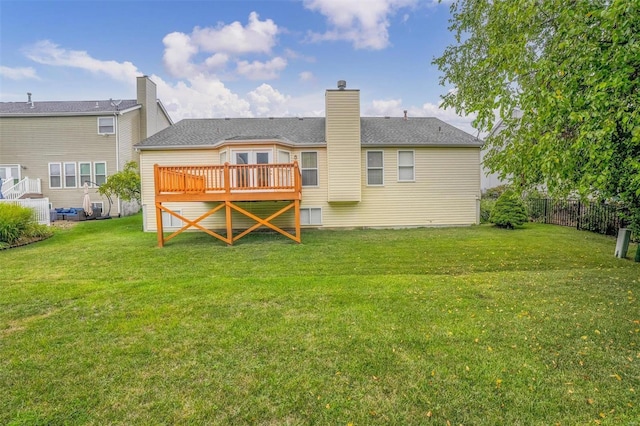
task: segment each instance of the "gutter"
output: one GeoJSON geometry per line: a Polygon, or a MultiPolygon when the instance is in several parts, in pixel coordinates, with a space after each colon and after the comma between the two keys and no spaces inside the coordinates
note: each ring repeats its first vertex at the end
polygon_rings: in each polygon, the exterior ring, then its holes
{"type": "Polygon", "coordinates": [[[110,114],[123,114],[141,108],[141,105],[136,105],[136,106],[120,111],[102,111],[80,112],[52,112],[30,113],[0,113],[0,119],[5,117],[9,118],[30,117],[51,117],[74,116],[102,116],[110,114]]]}

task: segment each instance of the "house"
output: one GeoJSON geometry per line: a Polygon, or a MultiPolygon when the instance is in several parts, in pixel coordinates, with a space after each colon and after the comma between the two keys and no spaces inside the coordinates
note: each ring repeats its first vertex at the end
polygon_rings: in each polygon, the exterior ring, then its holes
{"type": "Polygon", "coordinates": [[[480,152],[482,141],[436,118],[393,117],[360,117],[360,90],[347,90],[345,81],[339,81],[338,88],[325,93],[326,113],[324,118],[247,118],[185,119],[135,145],[140,154],[144,231],[157,232],[160,247],[169,238],[164,238],[164,230],[180,231],[193,226],[230,244],[257,227],[269,227],[299,242],[300,227],[331,228],[448,226],[477,224],[479,219],[480,179],[480,152]],[[226,234],[212,231],[226,228],[226,234]],[[237,235],[238,228],[247,230],[237,235]]]}
{"type": "Polygon", "coordinates": [[[85,182],[90,182],[90,195],[95,207],[101,208],[104,215],[112,208],[111,214],[127,214],[138,209],[138,205],[123,203],[115,198],[111,207],[108,199],[98,194],[97,187],[106,181],[108,176],[121,170],[129,160],[138,160],[138,153],[132,146],[174,123],[156,96],[156,85],[147,76],[137,77],[137,99],[122,100],[64,101],[36,101],[29,93],[26,102],[0,102],[0,177],[4,182],[2,192],[6,198],[48,198],[52,208],[82,207],[85,182]]]}

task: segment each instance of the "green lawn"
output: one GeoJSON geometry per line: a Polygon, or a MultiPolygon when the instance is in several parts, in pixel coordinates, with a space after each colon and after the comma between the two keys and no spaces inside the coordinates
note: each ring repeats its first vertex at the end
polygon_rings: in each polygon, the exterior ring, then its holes
{"type": "Polygon", "coordinates": [[[0,424],[292,424],[360,425],[383,424],[504,424],[513,425],[640,424],[640,264],[614,258],[615,239],[556,226],[528,224],[522,230],[506,231],[487,226],[440,229],[337,231],[303,231],[301,245],[275,234],[254,234],[229,247],[203,233],[182,234],[159,250],[155,234],[141,233],[141,217],[84,222],[41,243],[0,252],[0,424]]]}

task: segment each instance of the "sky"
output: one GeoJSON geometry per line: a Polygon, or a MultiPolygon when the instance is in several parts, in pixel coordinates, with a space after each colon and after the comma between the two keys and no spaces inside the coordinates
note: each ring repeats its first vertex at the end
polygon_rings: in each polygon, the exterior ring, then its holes
{"type": "Polygon", "coordinates": [[[346,80],[348,89],[360,89],[362,116],[402,116],[405,109],[410,116],[435,117],[475,135],[470,117],[459,117],[454,111],[440,109],[441,96],[454,88],[440,85],[440,72],[431,62],[456,40],[448,30],[450,0],[326,0],[198,1],[158,0],[64,1],[0,0],[0,102],[27,101],[27,91],[32,93],[33,101],[68,100],[135,99],[135,77],[146,74],[156,83],[158,95],[174,122],[187,118],[324,116],[324,90],[336,88],[337,80],[346,80]]]}

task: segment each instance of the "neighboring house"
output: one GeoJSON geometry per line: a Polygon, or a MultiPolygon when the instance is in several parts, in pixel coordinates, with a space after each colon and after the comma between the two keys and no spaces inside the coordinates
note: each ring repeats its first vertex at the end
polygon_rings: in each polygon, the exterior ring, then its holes
{"type": "MultiPolygon", "coordinates": [[[[89,180],[91,200],[105,215],[109,208],[108,200],[98,194],[96,187],[107,181],[108,176],[122,170],[125,163],[131,160],[138,161],[138,153],[132,146],[174,123],[156,96],[156,85],[147,76],[137,77],[137,99],[130,100],[66,101],[35,101],[29,93],[27,102],[0,102],[0,178],[4,180],[3,191],[6,198],[48,198],[52,208],[81,207],[84,194],[83,184],[89,180]]],[[[137,206],[114,199],[111,214],[127,214],[137,210],[137,206]]]]}
{"type": "MultiPolygon", "coordinates": [[[[360,117],[360,91],[344,89],[345,83],[341,81],[338,90],[326,90],[326,118],[236,118],[183,120],[136,145],[140,153],[144,226],[145,231],[158,231],[160,219],[162,229],[178,229],[185,225],[184,219],[197,223],[204,229],[227,229],[227,235],[213,235],[231,244],[231,229],[251,227],[260,217],[262,226],[295,228],[298,239],[300,226],[331,228],[378,227],[410,227],[477,224],[479,219],[480,177],[480,151],[482,141],[436,118],[390,117],[360,117]],[[296,203],[294,207],[271,220],[263,219],[284,206],[283,202],[296,203]],[[226,213],[214,214],[223,207],[219,203],[226,204],[226,213]],[[233,225],[227,219],[232,213],[233,225]]],[[[159,232],[159,245],[165,241],[159,232]]]]}
{"type": "MultiPolygon", "coordinates": [[[[481,152],[482,171],[481,188],[483,194],[488,189],[503,185],[507,185],[512,182],[508,179],[500,179],[499,173],[491,173],[484,165],[484,160],[488,149],[484,147],[481,152]]],[[[488,139],[501,132],[505,128],[504,122],[501,118],[492,129],[486,139],[488,139]]],[[[518,109],[515,109],[512,116],[517,118],[522,117],[522,111],[518,109]]]]}

